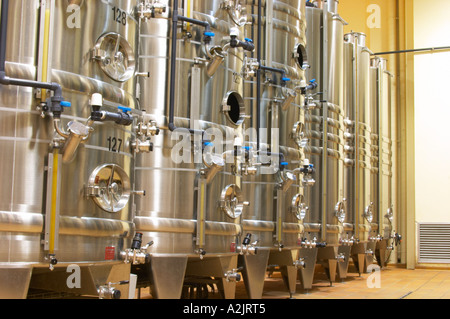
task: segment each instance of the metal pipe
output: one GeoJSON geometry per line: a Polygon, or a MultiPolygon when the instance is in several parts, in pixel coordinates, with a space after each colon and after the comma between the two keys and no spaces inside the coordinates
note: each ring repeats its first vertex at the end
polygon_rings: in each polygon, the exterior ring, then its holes
{"type": "MultiPolygon", "coordinates": [[[[322,106],[323,113],[322,118],[323,123],[322,128],[323,132],[322,139],[322,156],[321,160],[322,172],[322,195],[321,230],[322,241],[326,241],[326,233],[327,211],[328,210],[327,203],[327,177],[328,143],[328,103],[323,101],[322,106]]],[[[323,90],[322,96],[324,101],[328,101],[329,85],[328,66],[329,68],[328,35],[329,31],[328,26],[328,7],[324,6],[322,11],[323,17],[323,42],[322,47],[324,57],[323,58],[322,74],[323,90]]]]}
{"type": "MultiPolygon", "coordinates": [[[[256,102],[257,122],[257,150],[260,151],[260,139],[261,113],[261,109],[260,111],[261,105],[261,70],[259,67],[256,72],[257,82],[256,102]]],[[[258,18],[257,25],[257,60],[259,66],[261,62],[261,48],[262,28],[262,24],[261,20],[262,16],[262,0],[258,0],[258,7],[257,14],[258,18]]]]}
{"type": "Polygon", "coordinates": [[[260,65],[260,68],[263,70],[272,72],[276,72],[281,74],[283,79],[285,78],[285,73],[287,72],[283,69],[280,69],[271,67],[263,66],[260,65]]]}
{"type": "MultiPolygon", "coordinates": [[[[176,66],[177,44],[177,38],[176,34],[178,26],[178,19],[186,22],[198,24],[204,26],[209,32],[209,23],[185,17],[178,15],[178,0],[173,0],[172,17],[172,44],[171,53],[170,68],[170,72],[169,107],[169,120],[168,127],[170,131],[175,131],[178,127],[174,123],[175,92],[176,90],[176,66]]],[[[201,134],[203,137],[204,131],[202,130],[196,130],[189,128],[185,128],[192,134],[201,134]]]]}
{"type": "Polygon", "coordinates": [[[9,4],[9,0],[4,0],[1,5],[0,44],[0,84],[7,85],[12,85],[44,89],[53,91],[54,95],[51,99],[52,103],[51,110],[55,118],[59,118],[63,110],[63,105],[60,103],[64,101],[62,95],[62,87],[57,83],[52,83],[21,79],[7,77],[5,72],[6,66],[6,54],[7,34],[8,14],[9,4]]]}
{"type": "Polygon", "coordinates": [[[420,52],[428,51],[445,50],[450,50],[450,46],[445,46],[441,47],[433,47],[427,48],[413,49],[405,50],[389,51],[374,53],[371,54],[375,56],[382,55],[397,54],[401,53],[420,52]]]}

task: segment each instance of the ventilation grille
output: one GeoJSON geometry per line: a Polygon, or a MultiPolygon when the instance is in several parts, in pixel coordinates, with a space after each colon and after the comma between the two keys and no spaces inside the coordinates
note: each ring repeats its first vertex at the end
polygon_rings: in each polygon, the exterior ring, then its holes
{"type": "Polygon", "coordinates": [[[450,263],[450,224],[436,223],[419,223],[419,262],[426,263],[450,263]]]}

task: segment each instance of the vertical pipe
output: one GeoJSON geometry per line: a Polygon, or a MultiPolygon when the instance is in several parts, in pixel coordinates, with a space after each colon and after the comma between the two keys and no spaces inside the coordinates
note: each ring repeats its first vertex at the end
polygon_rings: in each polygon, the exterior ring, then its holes
{"type": "Polygon", "coordinates": [[[57,204],[58,192],[58,178],[59,170],[58,172],[59,161],[59,157],[58,150],[54,148],[53,155],[53,167],[52,174],[51,179],[52,177],[51,200],[50,218],[49,239],[49,254],[54,254],[56,246],[56,236],[57,210],[58,202],[57,204]]]}
{"type": "MultiPolygon", "coordinates": [[[[46,82],[47,82],[48,72],[49,43],[50,23],[50,10],[49,8],[45,8],[44,29],[43,49],[42,64],[42,77],[41,81],[46,82]]],[[[43,89],[42,88],[41,95],[41,101],[45,103],[47,92],[47,90],[43,89]]]]}
{"type": "Polygon", "coordinates": [[[178,15],[178,0],[173,0],[172,3],[172,44],[170,66],[170,74],[169,103],[169,128],[171,131],[175,129],[174,123],[174,119],[175,87],[176,65],[177,43],[177,38],[176,33],[177,35],[178,15]]]}
{"type": "Polygon", "coordinates": [[[384,224],[383,211],[382,211],[385,201],[383,197],[383,189],[384,191],[383,182],[383,129],[384,129],[382,116],[385,112],[384,97],[382,92],[384,91],[384,65],[380,59],[377,71],[377,76],[378,94],[377,100],[378,100],[376,112],[376,117],[378,117],[378,213],[379,233],[384,232],[384,224]]]}
{"type": "Polygon", "coordinates": [[[9,5],[9,1],[7,0],[2,0],[1,9],[1,21],[0,42],[0,72],[5,72],[6,50],[7,28],[8,15],[9,5]]]}
{"type": "Polygon", "coordinates": [[[323,57],[322,70],[323,74],[322,76],[323,90],[322,115],[322,121],[323,123],[322,128],[323,132],[322,139],[322,179],[321,183],[322,191],[322,210],[321,227],[322,241],[326,241],[326,231],[327,202],[327,176],[328,138],[328,133],[327,135],[328,127],[328,84],[329,86],[328,79],[328,13],[327,6],[324,6],[323,9],[323,49],[322,47],[323,57]]]}
{"type": "Polygon", "coordinates": [[[360,234],[360,229],[359,222],[360,224],[359,211],[359,198],[360,194],[359,179],[359,171],[360,167],[359,158],[359,147],[360,149],[359,140],[359,101],[358,103],[359,95],[359,89],[357,77],[358,73],[359,54],[358,53],[358,43],[356,37],[353,40],[353,90],[354,112],[354,117],[355,121],[354,125],[355,149],[355,162],[354,166],[355,170],[354,183],[354,208],[355,238],[359,240],[360,234]]]}
{"type": "MultiPolygon", "coordinates": [[[[261,150],[260,149],[260,139],[261,117],[261,78],[261,71],[259,66],[256,72],[257,82],[256,102],[257,122],[257,151],[261,150]]],[[[261,64],[261,54],[262,22],[261,23],[262,15],[262,0],[258,0],[258,6],[257,15],[258,19],[257,24],[257,60],[260,67],[261,64]]]]}
{"type": "MultiPolygon", "coordinates": [[[[179,18],[182,18],[183,21],[193,21],[202,24],[209,32],[209,25],[207,22],[195,21],[192,19],[185,17],[179,17],[178,12],[178,0],[173,0],[172,17],[172,33],[170,67],[170,73],[169,104],[169,112],[168,129],[171,131],[175,131],[177,128],[174,122],[175,102],[176,80],[176,67],[177,45],[177,34],[178,22],[179,18]]],[[[196,130],[188,128],[189,132],[192,134],[199,134],[203,136],[204,130],[196,130]]]]}

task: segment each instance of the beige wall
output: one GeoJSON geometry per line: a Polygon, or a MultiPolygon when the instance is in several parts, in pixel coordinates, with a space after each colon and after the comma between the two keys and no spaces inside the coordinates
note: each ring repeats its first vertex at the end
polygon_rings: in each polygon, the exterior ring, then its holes
{"type": "MultiPolygon", "coordinates": [[[[450,102],[447,101],[446,92],[450,90],[450,50],[444,51],[405,53],[384,56],[390,61],[388,65],[396,78],[398,140],[397,141],[398,168],[397,175],[399,183],[398,188],[399,229],[405,239],[400,252],[401,260],[410,268],[417,266],[417,233],[416,224],[420,222],[435,222],[450,223],[450,210],[444,201],[450,197],[450,131],[448,121],[450,117],[450,102]]],[[[450,46],[450,21],[447,16],[450,11],[450,1],[446,0],[340,0],[339,13],[349,24],[345,31],[360,31],[366,33],[368,47],[374,52],[379,52],[445,46],[450,46]]]]}
{"type": "MultiPolygon", "coordinates": [[[[439,51],[415,54],[415,141],[416,167],[415,171],[416,179],[416,222],[441,222],[450,223],[450,206],[446,205],[446,201],[450,198],[450,133],[449,125],[450,113],[450,102],[446,94],[450,89],[450,51],[439,51]]],[[[447,16],[450,11],[450,0],[414,0],[414,20],[415,28],[414,41],[417,48],[424,48],[444,46],[450,46],[450,21],[447,16]]]]}
{"type": "MultiPolygon", "coordinates": [[[[416,264],[415,192],[414,111],[414,54],[379,54],[388,60],[388,68],[394,76],[393,85],[395,108],[395,117],[394,128],[398,134],[393,141],[394,145],[395,175],[397,179],[394,210],[397,214],[396,229],[403,237],[403,242],[396,252],[400,263],[405,263],[408,268],[414,268],[416,264]]],[[[373,53],[388,52],[414,48],[413,0],[339,0],[339,13],[348,23],[344,31],[348,32],[352,31],[363,32],[367,35],[366,44],[373,53]]]]}

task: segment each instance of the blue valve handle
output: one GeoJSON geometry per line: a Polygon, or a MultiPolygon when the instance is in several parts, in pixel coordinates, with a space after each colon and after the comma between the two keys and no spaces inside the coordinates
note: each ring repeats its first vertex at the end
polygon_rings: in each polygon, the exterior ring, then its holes
{"type": "Polygon", "coordinates": [[[253,43],[253,40],[249,38],[245,38],[245,41],[252,43],[253,43]]]}
{"type": "Polygon", "coordinates": [[[62,107],[71,107],[71,102],[67,101],[61,101],[60,104],[62,107]]]}
{"type": "Polygon", "coordinates": [[[206,36],[213,37],[215,36],[215,33],[213,32],[204,32],[205,37],[206,36]]]}
{"type": "Polygon", "coordinates": [[[285,77],[283,77],[282,80],[286,82],[290,81],[292,79],[285,77]]]}
{"type": "Polygon", "coordinates": [[[132,110],[131,108],[122,106],[118,106],[118,109],[122,111],[123,113],[127,113],[127,112],[132,110]]]}

